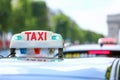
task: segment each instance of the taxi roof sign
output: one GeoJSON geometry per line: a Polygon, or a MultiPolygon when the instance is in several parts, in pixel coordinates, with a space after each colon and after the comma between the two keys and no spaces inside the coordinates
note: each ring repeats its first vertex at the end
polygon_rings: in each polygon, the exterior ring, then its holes
{"type": "Polygon", "coordinates": [[[63,39],[61,35],[56,33],[54,33],[50,31],[36,30],[31,30],[29,31],[24,31],[20,33],[16,34],[14,34],[11,40],[10,44],[10,48],[63,48],[63,39]]]}

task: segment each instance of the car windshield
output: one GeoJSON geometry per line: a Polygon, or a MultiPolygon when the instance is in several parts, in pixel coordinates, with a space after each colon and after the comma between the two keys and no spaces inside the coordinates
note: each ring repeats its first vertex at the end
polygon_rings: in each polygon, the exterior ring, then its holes
{"type": "Polygon", "coordinates": [[[118,66],[119,66],[119,60],[113,61],[120,57],[120,8],[119,10],[120,4],[120,0],[0,0],[0,80],[4,80],[8,79],[12,80],[13,77],[16,80],[28,80],[32,79],[39,80],[46,80],[44,79],[51,80],[59,80],[63,79],[63,80],[67,79],[72,80],[78,79],[87,80],[92,80],[96,79],[101,80],[106,80],[107,75],[107,79],[114,80],[118,80],[120,70],[118,66]],[[108,69],[108,73],[106,72],[108,69]],[[111,75],[115,74],[115,76],[111,75]]]}

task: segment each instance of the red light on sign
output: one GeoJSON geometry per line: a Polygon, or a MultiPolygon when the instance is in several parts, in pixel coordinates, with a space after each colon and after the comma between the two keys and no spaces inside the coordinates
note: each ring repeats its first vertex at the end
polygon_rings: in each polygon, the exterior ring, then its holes
{"type": "Polygon", "coordinates": [[[42,40],[46,40],[46,34],[47,36],[46,32],[25,32],[26,36],[27,36],[27,40],[38,40],[38,41],[42,40]]]}
{"type": "Polygon", "coordinates": [[[40,54],[40,48],[34,48],[34,54],[40,54]]]}
{"type": "Polygon", "coordinates": [[[89,49],[88,54],[110,54],[110,51],[108,50],[90,50],[89,49]]]}
{"type": "Polygon", "coordinates": [[[112,38],[102,38],[102,42],[116,42],[116,39],[112,38]]]}

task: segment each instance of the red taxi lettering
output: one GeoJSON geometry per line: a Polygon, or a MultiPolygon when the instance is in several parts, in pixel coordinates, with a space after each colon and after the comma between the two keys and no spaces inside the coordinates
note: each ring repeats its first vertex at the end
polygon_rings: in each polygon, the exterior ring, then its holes
{"type": "Polygon", "coordinates": [[[43,40],[43,36],[42,38],[43,32],[39,33],[41,32],[38,32],[39,36],[39,40],[38,38],[39,41],[40,39],[43,40]]]}
{"type": "Polygon", "coordinates": [[[34,32],[25,32],[26,36],[27,36],[27,40],[36,40],[40,41],[41,40],[46,40],[46,32],[35,32],[37,33],[34,32]],[[37,34],[39,35],[37,37],[36,33],[37,34]]]}
{"type": "Polygon", "coordinates": [[[25,32],[25,34],[27,35],[27,39],[28,41],[30,36],[28,35],[32,33],[30,32],[25,32]]]}
{"type": "Polygon", "coordinates": [[[31,38],[31,40],[36,40],[36,36],[35,32],[33,32],[31,38]]]}
{"type": "Polygon", "coordinates": [[[44,33],[45,35],[45,41],[46,39],[46,32],[44,33]]]}

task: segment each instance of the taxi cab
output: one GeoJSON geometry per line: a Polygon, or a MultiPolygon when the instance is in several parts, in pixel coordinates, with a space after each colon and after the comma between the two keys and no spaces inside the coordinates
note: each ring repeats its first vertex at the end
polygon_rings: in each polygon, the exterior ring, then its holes
{"type": "MultiPolygon", "coordinates": [[[[119,80],[119,74],[120,70],[119,65],[120,60],[113,57],[106,57],[100,56],[102,57],[87,58],[89,57],[86,57],[91,55],[92,57],[96,55],[94,54],[100,54],[100,52],[103,54],[110,54],[110,51],[107,51],[108,48],[102,49],[105,51],[89,51],[89,54],[86,55],[86,52],[85,51],[91,48],[94,50],[96,47],[97,49],[95,50],[97,50],[103,47],[97,45],[97,47],[93,46],[83,45],[84,46],[78,45],[69,47],[62,49],[61,48],[63,48],[63,39],[55,38],[51,38],[54,34],[54,36],[58,34],[50,32],[51,34],[48,39],[49,32],[44,31],[26,31],[18,34],[15,34],[12,38],[10,46],[10,54],[6,57],[1,57],[0,60],[0,80],[8,80],[6,79],[13,80],[109,80],[119,80]],[[48,51],[49,49],[47,48],[58,48],[58,52],[56,52],[58,57],[54,56],[41,56],[42,53],[47,54],[45,47],[48,51]],[[46,34],[46,37],[39,39],[44,41],[39,41],[38,42],[39,38],[34,36],[37,34],[38,35],[39,33],[37,32],[40,32],[42,35],[43,36],[43,33],[41,32],[46,32],[44,35],[45,36],[46,34]],[[37,45],[35,42],[37,39],[37,45]],[[85,55],[82,56],[82,54],[85,54],[85,55]],[[63,57],[63,56],[65,56],[64,60],[63,57]],[[81,57],[85,57],[83,58],[79,58],[81,57]],[[49,42],[45,42],[46,41],[47,41],[49,42]],[[55,40],[55,45],[54,43],[55,40]],[[26,45],[28,44],[29,46],[26,45]],[[38,44],[39,42],[39,46],[38,44]],[[36,50],[37,48],[37,52],[36,50]],[[63,49],[63,53],[62,51],[63,49]],[[38,53],[39,51],[39,55],[38,53]]],[[[112,48],[113,50],[116,48],[112,48]]],[[[52,51],[51,49],[50,52],[52,51]]]]}
{"type": "Polygon", "coordinates": [[[105,45],[101,46],[98,44],[86,44],[82,45],[75,45],[64,48],[64,49],[63,53],[65,58],[78,58],[93,57],[102,57],[100,56],[109,57],[120,57],[120,45],[105,45]]]}
{"type": "MultiPolygon", "coordinates": [[[[100,70],[99,69],[96,69],[96,67],[100,67],[100,69],[104,66],[104,70],[101,71],[101,72],[103,71],[103,73],[98,73],[94,74],[95,76],[93,77],[95,77],[99,74],[103,74],[101,75],[105,77],[102,79],[103,78],[99,79],[95,79],[98,80],[120,80],[120,58],[119,60],[120,54],[120,45],[118,44],[110,45],[106,44],[108,45],[105,44],[101,46],[100,44],[82,44],[84,45],[80,44],[82,45],[75,45],[64,48],[63,52],[65,60],[66,59],[70,59],[71,61],[71,59],[75,60],[77,59],[82,61],[80,62],[79,62],[82,67],[85,63],[85,66],[84,67],[88,66],[88,67],[92,66],[92,70],[91,68],[90,71],[94,71],[93,72],[96,70],[100,70]],[[105,68],[105,66],[104,61],[105,63],[108,59],[108,62],[110,61],[110,65],[109,63],[105,68]],[[102,66],[99,65],[101,64],[102,66]],[[111,60],[112,60],[111,62],[110,60],[111,60]],[[104,60],[105,59],[107,60],[104,60]],[[91,61],[92,60],[94,61],[91,61]]],[[[88,71],[84,71],[87,72],[88,72],[89,74],[89,69],[88,71]]],[[[88,73],[84,74],[86,75],[88,73]]],[[[87,80],[86,78],[85,80],[87,80]]],[[[93,78],[92,80],[94,80],[93,78]]]]}
{"type": "Polygon", "coordinates": [[[98,40],[98,44],[85,44],[81,45],[83,44],[79,45],[75,45],[67,47],[64,49],[64,57],[67,58],[75,58],[90,57],[96,57],[100,56],[113,57],[120,57],[120,46],[118,43],[117,45],[117,40],[114,38],[101,38],[99,39],[98,40]]]}

